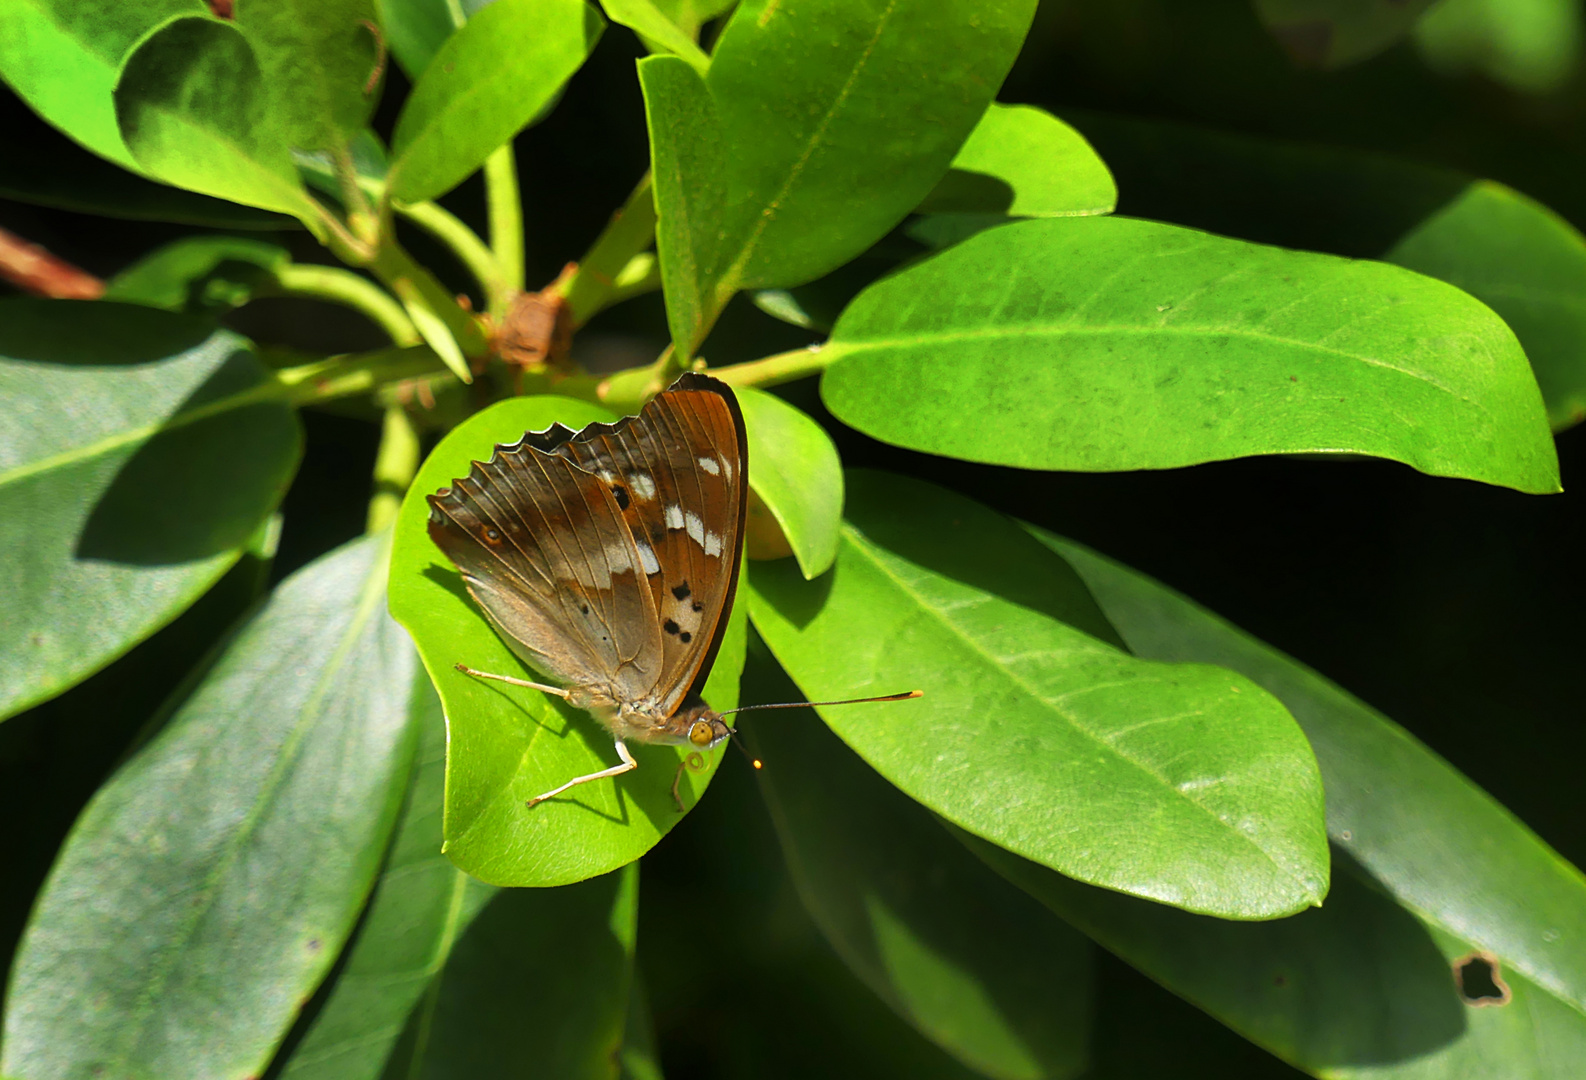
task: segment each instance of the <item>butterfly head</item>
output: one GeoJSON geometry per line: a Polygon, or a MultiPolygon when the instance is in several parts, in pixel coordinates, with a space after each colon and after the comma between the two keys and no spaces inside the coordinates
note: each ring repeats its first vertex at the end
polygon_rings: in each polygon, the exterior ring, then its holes
{"type": "Polygon", "coordinates": [[[714,747],[732,735],[732,730],[719,715],[702,702],[697,701],[680,709],[670,726],[676,735],[681,736],[678,741],[699,750],[706,750],[714,747]]]}

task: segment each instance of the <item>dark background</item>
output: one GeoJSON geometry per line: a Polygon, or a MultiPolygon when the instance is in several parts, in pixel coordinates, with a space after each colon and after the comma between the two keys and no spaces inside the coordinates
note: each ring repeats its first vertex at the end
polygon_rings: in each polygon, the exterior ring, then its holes
{"type": "MultiPolygon", "coordinates": [[[[1390,462],[1253,459],[1165,472],[1094,475],[1029,473],[925,457],[888,448],[834,423],[808,384],[785,392],[830,425],[849,463],[919,474],[1079,540],[1158,578],[1322,672],[1407,727],[1493,795],[1578,866],[1586,863],[1586,819],[1578,792],[1586,747],[1579,687],[1586,636],[1577,614],[1586,586],[1574,560],[1586,539],[1586,435],[1571,431],[1558,438],[1566,494],[1540,497],[1422,475],[1390,462]]],[[[1517,94],[1482,78],[1433,75],[1408,43],[1341,72],[1297,71],[1241,0],[1115,0],[1046,5],[1000,100],[1193,124],[1248,135],[1375,151],[1501,180],[1586,227],[1581,79],[1543,97],[1517,94]]],[[[363,419],[309,412],[307,458],[284,507],[285,533],[275,567],[244,566],[177,624],[78,689],[0,727],[0,956],[9,954],[34,891],[72,819],[175,682],[255,597],[266,572],[276,579],[361,531],[377,430],[363,419]]],[[[765,974],[788,940],[805,964],[834,966],[777,874],[774,838],[730,763],[715,797],[645,861],[646,894],[672,903],[646,906],[641,940],[658,942],[671,932],[663,911],[719,903],[711,889],[739,889],[737,921],[698,936],[688,979],[652,970],[650,982],[710,1000],[655,1003],[665,1062],[677,1077],[739,1074],[745,1061],[720,1058],[722,1026],[773,1047],[823,1025],[824,983],[765,974]]],[[[614,26],[551,116],[517,140],[526,211],[531,287],[547,282],[586,246],[648,165],[632,36],[614,26]]],[[[1194,1075],[1202,1065],[1219,1076],[1295,1075],[1111,960],[1102,964],[1099,1075],[1194,1075]],[[1128,1027],[1129,1007],[1154,1016],[1154,1039],[1128,1027]]],[[[192,227],[107,219],[0,200],[0,224],[97,274],[109,275],[192,227]]],[[[380,343],[358,317],[326,306],[276,299],[251,306],[233,321],[259,340],[334,351],[380,343]]],[[[666,334],[658,296],[602,314],[577,341],[585,359],[661,348],[666,334]]],[[[717,364],[795,347],[811,338],[736,300],[704,351],[717,364]]],[[[1173,219],[1187,178],[1171,162],[1109,157],[1120,185],[1120,213],[1173,219]]],[[[1259,238],[1273,219],[1304,229],[1308,206],[1255,184],[1222,209],[1225,232],[1259,238]]],[[[0,145],[39,147],[72,168],[72,151],[9,98],[0,103],[0,145]]],[[[483,230],[482,191],[476,178],[444,201],[483,230]]],[[[414,252],[464,288],[462,273],[415,234],[414,252]]],[[[406,83],[394,72],[377,122],[387,132],[406,83]]],[[[304,261],[328,261],[300,231],[278,237],[304,261]]],[[[675,962],[659,944],[644,956],[647,970],[675,962]]]]}

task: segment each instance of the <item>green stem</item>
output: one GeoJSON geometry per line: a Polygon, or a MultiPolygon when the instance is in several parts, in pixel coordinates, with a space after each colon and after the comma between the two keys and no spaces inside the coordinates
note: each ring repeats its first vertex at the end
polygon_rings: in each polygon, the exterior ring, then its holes
{"type": "Polygon", "coordinates": [[[467,359],[487,356],[489,346],[481,327],[472,314],[459,306],[429,271],[416,263],[398,244],[387,220],[382,231],[383,240],[369,267],[399,298],[418,331],[458,378],[465,382],[473,381],[467,359]]]}
{"type": "Polygon", "coordinates": [[[406,491],[412,482],[419,464],[420,446],[417,432],[405,409],[398,404],[385,409],[381,440],[373,473],[374,493],[369,504],[366,522],[366,533],[375,534],[394,522],[406,491]]]}
{"type": "Polygon", "coordinates": [[[435,374],[439,366],[435,353],[427,346],[420,345],[332,357],[323,360],[277,371],[273,393],[280,393],[290,406],[297,407],[373,391],[384,385],[402,380],[435,374]]]}
{"type": "Polygon", "coordinates": [[[633,257],[618,274],[606,299],[605,307],[610,307],[629,299],[660,289],[662,285],[658,258],[647,252],[633,257]]]}
{"type": "Polygon", "coordinates": [[[732,386],[751,387],[768,387],[791,381],[821,372],[839,355],[838,350],[828,347],[812,346],[710,371],[711,375],[732,386]]]}
{"type": "Polygon", "coordinates": [[[571,311],[575,325],[582,325],[600,310],[611,304],[618,277],[631,260],[649,247],[654,238],[656,214],[648,172],[580,261],[576,270],[563,284],[562,294],[571,311]]]}
{"type": "Polygon", "coordinates": [[[433,201],[413,204],[393,204],[394,210],[425,230],[448,247],[476,280],[484,293],[487,303],[492,309],[509,296],[500,264],[488,246],[467,224],[433,201]]]}
{"type": "Polygon", "coordinates": [[[490,242],[507,294],[497,308],[497,297],[492,297],[491,314],[499,319],[504,316],[512,298],[523,291],[525,278],[524,233],[520,189],[511,140],[491,153],[484,166],[489,222],[490,242]]]}
{"type": "Polygon", "coordinates": [[[361,312],[382,328],[396,345],[405,346],[420,344],[422,339],[400,304],[389,294],[363,276],[344,268],[309,264],[289,264],[275,274],[275,286],[283,294],[315,298],[338,303],[361,312]]]}

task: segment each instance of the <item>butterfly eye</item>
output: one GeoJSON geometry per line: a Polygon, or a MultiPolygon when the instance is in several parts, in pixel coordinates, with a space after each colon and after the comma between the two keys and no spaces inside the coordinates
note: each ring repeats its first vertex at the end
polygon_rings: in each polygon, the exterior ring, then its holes
{"type": "Polygon", "coordinates": [[[697,746],[704,747],[709,745],[713,738],[713,732],[710,724],[701,720],[696,722],[690,727],[689,741],[697,746]]]}

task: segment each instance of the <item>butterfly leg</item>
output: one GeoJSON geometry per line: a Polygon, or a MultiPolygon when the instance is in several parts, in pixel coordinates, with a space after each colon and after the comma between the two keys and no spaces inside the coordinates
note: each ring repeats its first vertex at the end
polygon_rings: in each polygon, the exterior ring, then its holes
{"type": "Polygon", "coordinates": [[[560,794],[577,785],[609,777],[613,777],[637,768],[637,764],[622,739],[615,739],[615,747],[621,760],[622,764],[594,773],[576,778],[554,789],[527,801],[527,806],[531,807],[541,802],[560,794]]]}
{"type": "Polygon", "coordinates": [[[683,813],[685,809],[678,788],[685,769],[697,772],[704,768],[704,759],[696,750],[679,762],[671,787],[671,794],[679,814],[683,813]]]}
{"type": "Polygon", "coordinates": [[[565,699],[569,697],[569,693],[566,689],[545,684],[537,683],[508,676],[483,672],[469,667],[461,663],[454,664],[455,669],[470,676],[483,679],[500,681],[513,685],[534,689],[561,697],[565,699]]]}

